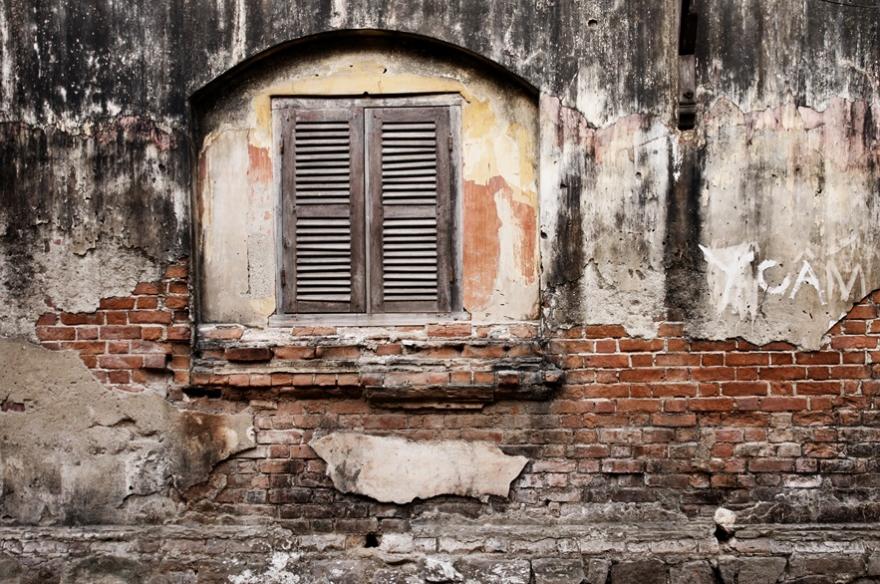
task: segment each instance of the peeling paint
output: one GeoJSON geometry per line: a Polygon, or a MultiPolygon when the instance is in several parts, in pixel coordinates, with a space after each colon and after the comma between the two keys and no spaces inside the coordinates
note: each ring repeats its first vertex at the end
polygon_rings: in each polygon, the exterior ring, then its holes
{"type": "Polygon", "coordinates": [[[352,50],[343,44],[321,55],[283,57],[272,70],[255,70],[241,87],[217,98],[217,102],[203,112],[205,133],[199,161],[207,173],[199,192],[199,238],[203,243],[203,317],[210,322],[244,322],[259,326],[275,309],[274,287],[275,259],[274,224],[277,187],[267,183],[272,169],[271,97],[282,95],[372,95],[452,92],[462,94],[462,236],[464,308],[477,320],[518,320],[534,318],[537,312],[539,259],[537,249],[537,119],[532,98],[505,86],[490,74],[440,55],[429,57],[375,41],[352,50]],[[241,192],[251,192],[250,200],[243,202],[241,192]],[[246,148],[249,156],[246,165],[240,153],[246,148]],[[503,213],[505,221],[491,221],[503,213]]]}

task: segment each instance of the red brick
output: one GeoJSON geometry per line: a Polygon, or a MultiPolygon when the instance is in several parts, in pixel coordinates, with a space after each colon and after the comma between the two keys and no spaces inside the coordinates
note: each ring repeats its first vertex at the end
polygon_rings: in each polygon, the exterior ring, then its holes
{"type": "Polygon", "coordinates": [[[143,364],[143,359],[141,356],[125,355],[102,355],[98,357],[98,366],[105,369],[129,369],[140,368],[143,364]]]}
{"type": "Polygon", "coordinates": [[[588,338],[617,338],[626,337],[627,333],[624,327],[620,325],[589,325],[585,327],[584,336],[588,338]]]}
{"type": "Polygon", "coordinates": [[[595,351],[599,353],[615,353],[618,351],[618,347],[617,340],[609,339],[600,339],[602,340],[590,341],[586,342],[593,342],[595,347],[595,351]]]}
{"type": "Polygon", "coordinates": [[[307,360],[315,357],[315,347],[297,346],[283,346],[281,347],[275,347],[273,351],[275,359],[288,360],[307,360]]]}
{"type": "Polygon", "coordinates": [[[617,354],[609,354],[607,355],[589,355],[584,357],[584,364],[586,367],[607,368],[623,368],[629,366],[629,358],[627,355],[617,354]]]}
{"type": "Polygon", "coordinates": [[[191,336],[190,328],[187,326],[176,326],[172,327],[169,327],[167,331],[166,338],[170,340],[176,340],[189,341],[191,336]]]}
{"type": "Polygon", "coordinates": [[[473,379],[475,384],[480,385],[490,384],[494,383],[495,379],[493,372],[483,371],[474,371],[473,374],[473,379]]]}
{"type": "Polygon", "coordinates": [[[52,313],[46,313],[41,315],[38,319],[36,323],[37,326],[46,326],[53,325],[57,323],[58,319],[57,315],[52,313]]]}
{"type": "Polygon", "coordinates": [[[642,339],[622,338],[618,340],[618,345],[621,352],[652,352],[664,350],[664,341],[661,339],[642,339]]]}
{"type": "Polygon", "coordinates": [[[76,336],[77,340],[93,340],[98,338],[99,330],[98,326],[80,326],[76,328],[76,336]]]}
{"type": "Polygon", "coordinates": [[[658,328],[658,336],[663,337],[681,337],[684,333],[684,324],[676,322],[667,322],[665,323],[661,323],[658,328]]]}
{"type": "Polygon", "coordinates": [[[167,366],[167,356],[164,354],[157,354],[149,354],[143,355],[143,367],[147,369],[165,369],[167,366]]]}
{"type": "Polygon", "coordinates": [[[131,375],[130,371],[126,370],[114,370],[107,373],[107,381],[111,383],[118,384],[127,384],[131,382],[131,375]]]}
{"type": "Polygon", "coordinates": [[[174,264],[167,267],[164,274],[164,278],[171,278],[182,279],[188,277],[188,266],[185,264],[174,264]]]}
{"type": "Polygon", "coordinates": [[[187,356],[181,356],[177,355],[172,357],[169,366],[172,369],[178,370],[185,369],[189,369],[191,365],[191,358],[187,356]]]}
{"type": "Polygon", "coordinates": [[[644,369],[625,369],[620,372],[620,380],[627,382],[651,382],[662,381],[665,377],[665,372],[663,369],[655,368],[646,368],[644,369]]]}
{"type": "Polygon", "coordinates": [[[829,368],[830,375],[834,379],[858,379],[869,378],[871,374],[870,370],[868,367],[860,365],[845,365],[843,366],[833,366],[829,368]]]}
{"type": "Polygon", "coordinates": [[[658,413],[651,416],[651,423],[656,426],[673,427],[687,427],[696,425],[696,415],[691,413],[687,414],[668,414],[666,413],[662,414],[658,413]]]}
{"type": "Polygon", "coordinates": [[[142,328],[141,335],[143,340],[154,341],[159,340],[162,338],[165,329],[162,327],[158,327],[146,326],[142,328]]]}
{"type": "Polygon", "coordinates": [[[701,398],[689,399],[688,404],[691,411],[732,411],[735,403],[733,398],[719,397],[717,398],[701,398]]]}
{"type": "Polygon", "coordinates": [[[347,374],[338,374],[336,382],[338,386],[343,387],[354,387],[359,386],[359,375],[355,373],[349,373],[347,374]]]}
{"type": "Polygon", "coordinates": [[[795,359],[796,363],[810,365],[823,365],[840,364],[840,354],[836,352],[807,352],[805,353],[795,353],[795,359]]]}
{"type": "Polygon", "coordinates": [[[678,353],[667,353],[663,354],[659,354],[655,356],[655,361],[658,366],[699,366],[701,363],[701,356],[696,354],[678,353]]]}
{"type": "Polygon", "coordinates": [[[846,316],[846,319],[873,319],[878,317],[876,306],[867,304],[861,304],[853,307],[846,316]]]}
{"type": "Polygon", "coordinates": [[[165,308],[172,309],[181,309],[188,308],[189,304],[188,296],[167,296],[164,300],[163,305],[164,303],[165,308]]]}
{"type": "Polygon", "coordinates": [[[761,399],[760,404],[761,409],[768,411],[799,411],[807,409],[807,399],[795,397],[768,397],[761,399]]]}
{"type": "Polygon", "coordinates": [[[148,353],[157,354],[172,354],[172,349],[170,344],[135,340],[130,343],[130,349],[131,353],[138,354],[148,353]]]}
{"type": "Polygon", "coordinates": [[[233,374],[228,376],[228,384],[231,386],[242,387],[246,387],[250,385],[250,376],[247,374],[233,374]]]}
{"type": "Polygon", "coordinates": [[[61,313],[60,318],[62,324],[70,326],[77,325],[98,325],[103,324],[103,315],[99,313],[61,313]]]}
{"type": "Polygon", "coordinates": [[[602,463],[602,472],[609,474],[632,474],[644,472],[644,462],[638,460],[628,459],[605,459],[602,463]]]}
{"type": "Polygon", "coordinates": [[[231,347],[225,349],[224,354],[225,358],[229,361],[236,362],[265,362],[271,360],[273,354],[271,349],[264,347],[231,347]]]}
{"type": "Polygon", "coordinates": [[[135,299],[130,297],[110,297],[108,298],[104,298],[99,301],[99,309],[126,310],[134,308],[135,304],[135,299]]]}
{"type": "Polygon", "coordinates": [[[84,365],[88,368],[92,369],[97,368],[97,356],[93,355],[80,353],[80,358],[84,365]]]}
{"type": "Polygon", "coordinates": [[[172,321],[172,316],[169,312],[154,310],[138,310],[129,312],[129,322],[133,324],[170,324],[172,321]]]}
{"type": "Polygon", "coordinates": [[[766,382],[721,382],[721,388],[722,394],[726,396],[739,396],[762,395],[766,395],[768,391],[768,386],[766,382]]]}
{"type": "Polygon", "coordinates": [[[182,282],[167,282],[166,289],[168,294],[181,295],[185,295],[189,293],[189,290],[187,284],[182,282]]]}
{"type": "Polygon", "coordinates": [[[108,311],[104,313],[107,325],[124,325],[128,324],[128,311],[108,311]]]}
{"type": "Polygon", "coordinates": [[[316,358],[324,359],[347,360],[356,359],[360,357],[361,353],[361,349],[356,346],[320,346],[316,348],[315,354],[316,358]]]}
{"type": "Polygon", "coordinates": [[[140,297],[136,299],[136,305],[135,305],[137,309],[154,309],[158,308],[158,298],[153,296],[146,297],[140,297]]]}
{"type": "Polygon", "coordinates": [[[764,458],[756,458],[748,461],[748,468],[749,472],[764,473],[793,472],[794,468],[794,461],[790,459],[764,458]]]}
{"type": "Polygon", "coordinates": [[[450,382],[454,385],[470,385],[472,378],[471,372],[467,371],[452,371],[450,375],[450,382]]]}
{"type": "Polygon", "coordinates": [[[336,385],[336,374],[316,374],[314,377],[314,384],[317,386],[332,386],[336,385]]]}
{"type": "Polygon", "coordinates": [[[759,369],[759,378],[763,380],[791,380],[804,379],[806,375],[806,370],[802,367],[772,367],[768,368],[763,368],[759,369]]]}
{"type": "Polygon", "coordinates": [[[297,374],[292,374],[291,385],[296,386],[310,386],[315,385],[314,374],[306,373],[301,373],[297,374]]]}
{"type": "Polygon", "coordinates": [[[878,345],[878,337],[862,336],[838,336],[831,339],[831,347],[834,349],[875,349],[878,345]]]}
{"type": "Polygon", "coordinates": [[[65,348],[79,351],[81,355],[96,355],[105,353],[106,349],[106,343],[99,341],[76,341],[78,342],[65,343],[65,348]]]}
{"type": "Polygon", "coordinates": [[[838,395],[841,391],[841,383],[838,381],[805,381],[796,383],[796,390],[799,395],[838,395]]]}
{"type": "Polygon", "coordinates": [[[428,325],[426,328],[427,335],[430,337],[470,337],[472,331],[470,323],[457,323],[455,324],[450,324],[428,325]]]}
{"type": "Polygon", "coordinates": [[[107,353],[112,354],[128,354],[130,351],[130,344],[128,341],[119,340],[115,341],[108,341],[106,344],[107,349],[107,353]]]}
{"type": "Polygon", "coordinates": [[[685,383],[659,383],[650,385],[652,395],[658,397],[693,397],[697,395],[697,385],[685,383]]]}
{"type": "Polygon", "coordinates": [[[774,341],[761,346],[760,349],[763,351],[795,351],[797,347],[789,342],[774,341]]]}
{"type": "Polygon", "coordinates": [[[375,354],[379,356],[398,355],[402,353],[402,345],[395,343],[386,344],[378,345],[375,350],[375,354]]]}
{"type": "Polygon", "coordinates": [[[749,352],[745,353],[730,353],[725,356],[725,364],[729,366],[754,365],[769,365],[769,354],[765,353],[756,353],[749,352]]]}
{"type": "Polygon", "coordinates": [[[36,335],[41,340],[55,341],[70,340],[75,340],[76,336],[76,332],[74,328],[70,327],[56,326],[38,326],[36,329],[36,335]]]}
{"type": "Polygon", "coordinates": [[[735,369],[730,367],[703,367],[699,368],[696,368],[691,371],[691,375],[694,380],[701,381],[722,381],[735,379],[735,369]]]}
{"type": "Polygon", "coordinates": [[[660,410],[661,402],[655,399],[618,399],[617,404],[617,411],[631,411],[656,412],[660,410]]]}
{"type": "Polygon", "coordinates": [[[268,387],[272,385],[272,376],[269,374],[250,374],[249,386],[254,387],[268,387]]]}
{"type": "Polygon", "coordinates": [[[133,292],[134,294],[139,295],[155,295],[160,293],[161,289],[161,285],[156,282],[142,282],[137,284],[133,292]]]}
{"type": "Polygon", "coordinates": [[[100,332],[100,338],[108,340],[125,339],[137,339],[141,338],[141,328],[137,326],[102,326],[100,332]]]}

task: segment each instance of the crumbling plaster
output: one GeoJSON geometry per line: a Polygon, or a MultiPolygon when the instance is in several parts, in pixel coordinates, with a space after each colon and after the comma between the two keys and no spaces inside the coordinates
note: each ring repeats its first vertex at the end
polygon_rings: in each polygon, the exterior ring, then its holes
{"type": "MultiPolygon", "coordinates": [[[[857,280],[847,296],[822,305],[813,286],[802,285],[794,299],[766,293],[746,308],[724,303],[724,277],[702,251],[755,247],[748,282],[755,282],[763,261],[783,263],[766,271],[767,283],[781,286],[798,250],[817,256],[816,280],[833,256],[845,285],[858,264],[868,291],[879,285],[871,265],[877,223],[863,206],[877,199],[876,132],[869,123],[833,111],[864,111],[877,127],[879,11],[813,0],[785,7],[765,3],[701,2],[696,46],[697,130],[681,134],[675,128],[678,2],[668,0],[648,6],[604,0],[586,3],[466,2],[449,11],[447,4],[368,1],[299,3],[295,7],[228,0],[199,0],[179,5],[136,3],[121,11],[108,2],[55,5],[25,0],[1,0],[0,5],[0,119],[2,123],[2,294],[9,302],[0,335],[27,335],[45,305],[48,282],[74,265],[81,287],[51,291],[58,308],[85,307],[187,251],[188,204],[191,182],[189,96],[237,64],[278,45],[332,30],[376,29],[423,35],[484,56],[526,79],[542,93],[542,116],[556,123],[541,123],[540,184],[542,280],[550,321],[620,322],[631,331],[650,335],[661,312],[685,320],[692,335],[722,337],[741,335],[752,340],[786,339],[811,347],[863,288],[857,280]],[[791,126],[758,129],[748,120],[782,108],[823,116],[823,129],[791,126]],[[800,178],[785,186],[772,176],[782,163],[782,151],[804,157],[800,178]],[[117,253],[131,253],[109,276],[79,258],[85,252],[98,265],[117,253]],[[803,225],[784,216],[795,213],[830,228],[803,225]],[[736,231],[762,233],[761,238],[733,240],[736,231]],[[849,152],[846,166],[832,160],[831,151],[849,152]],[[831,178],[821,194],[814,191],[827,169],[831,178]],[[611,141],[593,149],[594,132],[611,141]],[[736,173],[751,181],[747,189],[734,183],[736,173]],[[833,137],[850,136],[839,149],[833,137]],[[807,210],[785,206],[790,198],[807,210]],[[855,179],[845,185],[843,169],[855,179]]],[[[259,293],[273,267],[251,252],[249,291],[259,293]]],[[[232,321],[271,310],[266,299],[243,313],[228,311],[232,321]]],[[[264,231],[247,235],[272,241],[264,231]]]]}
{"type": "Polygon", "coordinates": [[[538,292],[537,215],[537,116],[533,99],[515,84],[505,84],[463,61],[401,50],[390,44],[375,41],[314,52],[259,68],[238,88],[224,92],[203,116],[201,126],[205,135],[199,158],[200,170],[198,233],[201,258],[202,317],[206,321],[265,325],[268,316],[275,312],[277,169],[272,132],[271,101],[272,96],[341,96],[451,93],[463,96],[461,122],[462,199],[460,203],[462,265],[461,283],[464,309],[477,321],[529,320],[537,317],[538,292]]]}
{"type": "Polygon", "coordinates": [[[216,464],[255,445],[252,428],[252,415],[248,410],[226,415],[177,409],[156,394],[125,394],[100,386],[73,352],[44,350],[25,342],[0,341],[0,368],[3,372],[0,393],[0,516],[4,522],[47,525],[152,523],[179,516],[187,489],[205,481],[216,464]]]}
{"type": "Polygon", "coordinates": [[[442,495],[454,495],[476,497],[498,496],[507,497],[511,483],[523,469],[528,461],[526,457],[505,455],[496,445],[487,442],[461,441],[417,441],[391,436],[378,436],[348,432],[334,432],[312,440],[310,445],[327,464],[327,473],[336,488],[342,492],[365,495],[379,501],[401,504],[442,495]]]}

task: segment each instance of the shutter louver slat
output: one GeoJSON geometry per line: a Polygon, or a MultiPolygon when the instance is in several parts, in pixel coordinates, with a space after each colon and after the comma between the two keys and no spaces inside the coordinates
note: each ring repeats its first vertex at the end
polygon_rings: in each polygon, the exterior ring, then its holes
{"type": "Polygon", "coordinates": [[[286,122],[283,170],[285,177],[285,219],[289,219],[289,237],[285,237],[285,310],[293,312],[359,312],[364,310],[363,211],[362,139],[362,118],[350,109],[294,110],[286,122]]]}
{"type": "Polygon", "coordinates": [[[451,252],[447,237],[448,229],[446,218],[450,199],[449,152],[446,148],[449,125],[447,109],[431,107],[427,108],[385,108],[372,110],[370,121],[370,187],[373,218],[371,241],[373,262],[371,305],[375,311],[396,312],[443,311],[449,309],[449,292],[448,269],[451,252]]]}

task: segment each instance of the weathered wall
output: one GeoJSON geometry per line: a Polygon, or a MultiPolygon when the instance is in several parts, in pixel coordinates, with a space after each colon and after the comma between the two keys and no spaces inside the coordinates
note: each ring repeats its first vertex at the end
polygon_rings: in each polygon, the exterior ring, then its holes
{"type": "MultiPolygon", "coordinates": [[[[49,352],[18,338],[0,349],[0,523],[0,582],[45,582],[462,581],[606,581],[707,582],[799,581],[821,574],[846,581],[877,576],[878,392],[878,216],[880,104],[880,12],[871,1],[701,2],[696,46],[696,128],[676,130],[679,2],[482,2],[312,1],[293,4],[232,0],[60,3],[0,0],[0,336],[37,339],[49,352]],[[271,232],[259,214],[214,213],[236,250],[230,299],[207,292],[205,307],[221,301],[223,326],[191,327],[200,281],[180,261],[205,249],[202,230],[190,239],[190,225],[206,211],[192,204],[201,153],[243,170],[225,194],[268,201],[265,130],[256,113],[277,80],[248,59],[264,53],[294,77],[311,68],[350,89],[367,83],[374,54],[300,59],[321,44],[297,41],[315,33],[375,28],[430,37],[461,49],[392,34],[384,42],[402,50],[388,64],[399,82],[414,68],[434,82],[486,99],[492,67],[451,59],[462,50],[493,61],[538,89],[538,102],[504,111],[520,94],[489,99],[497,119],[537,119],[536,178],[519,177],[528,212],[538,211],[540,290],[520,271],[515,316],[536,322],[429,324],[373,329],[334,326],[255,329],[272,309],[269,286],[271,232]],[[334,432],[493,444],[507,455],[530,459],[505,496],[440,496],[400,506],[338,491],[310,443],[334,432]],[[712,513],[722,504],[739,512],[734,534],[713,531],[712,513]],[[230,92],[239,99],[201,119],[198,107],[230,92]],[[341,74],[340,64],[358,65],[358,75],[341,74]],[[224,115],[239,128],[223,137],[224,115]]],[[[475,293],[472,308],[489,322],[501,317],[497,265],[495,283],[475,293]]],[[[428,472],[437,461],[421,456],[399,462],[428,472]]],[[[527,235],[498,212],[502,230],[527,235]]],[[[473,180],[491,187],[492,168],[473,180]]],[[[506,143],[528,144],[528,132],[506,143]]]]}

